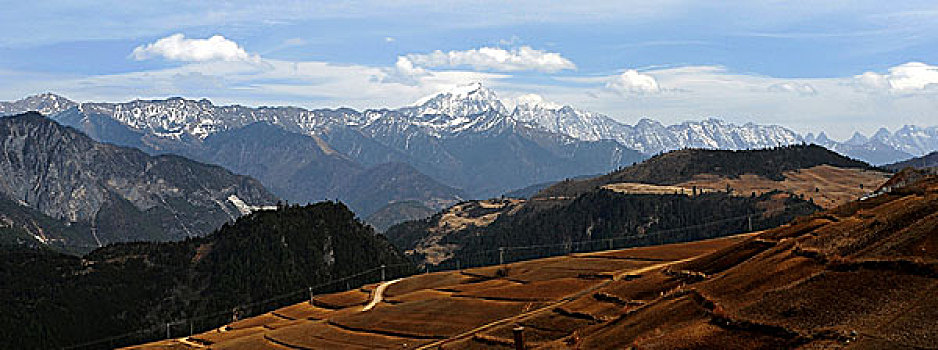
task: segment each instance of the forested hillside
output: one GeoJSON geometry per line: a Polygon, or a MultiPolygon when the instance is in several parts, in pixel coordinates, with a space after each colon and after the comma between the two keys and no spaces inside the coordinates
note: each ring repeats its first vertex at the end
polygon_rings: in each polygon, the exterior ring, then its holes
{"type": "MultiPolygon", "coordinates": [[[[199,317],[192,327],[202,329],[230,321],[232,308],[238,308],[246,315],[288,302],[296,302],[306,297],[306,287],[365,271],[381,265],[405,265],[388,271],[389,275],[409,273],[407,260],[383,238],[357,220],[349,209],[340,203],[325,202],[306,206],[282,207],[275,211],[262,211],[241,218],[206,237],[161,243],[119,243],[98,249],[81,258],[54,252],[45,248],[32,249],[4,245],[0,251],[0,280],[17,282],[0,284],[0,338],[11,342],[3,346],[18,349],[44,349],[68,346],[141,329],[151,329],[135,337],[125,337],[93,346],[99,348],[143,341],[163,333],[165,323],[199,317]],[[266,301],[284,294],[288,297],[266,301]]],[[[321,292],[345,288],[342,284],[322,287],[321,292]]]]}
{"type": "Polygon", "coordinates": [[[758,230],[777,226],[799,216],[809,214],[820,208],[812,203],[786,193],[772,192],[757,196],[736,196],[725,193],[710,193],[694,196],[677,194],[671,195],[623,194],[608,190],[595,190],[581,195],[572,200],[556,201],[531,201],[500,206],[465,204],[427,219],[403,223],[389,228],[386,234],[393,243],[410,254],[418,261],[434,265],[459,259],[462,264],[490,264],[498,261],[500,247],[532,247],[509,249],[505,254],[514,259],[554,255],[579,250],[597,250],[628,246],[690,241],[744,232],[750,229],[758,230]],[[585,245],[576,242],[592,241],[585,245]]]}

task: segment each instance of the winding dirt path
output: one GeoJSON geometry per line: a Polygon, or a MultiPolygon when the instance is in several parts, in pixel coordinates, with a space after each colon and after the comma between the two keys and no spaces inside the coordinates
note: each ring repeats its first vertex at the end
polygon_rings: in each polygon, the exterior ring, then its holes
{"type": "Polygon", "coordinates": [[[377,286],[372,293],[372,297],[371,301],[367,305],[362,308],[361,312],[367,312],[373,308],[383,300],[383,293],[389,286],[402,280],[404,278],[400,278],[390,281],[384,282],[377,286]]]}

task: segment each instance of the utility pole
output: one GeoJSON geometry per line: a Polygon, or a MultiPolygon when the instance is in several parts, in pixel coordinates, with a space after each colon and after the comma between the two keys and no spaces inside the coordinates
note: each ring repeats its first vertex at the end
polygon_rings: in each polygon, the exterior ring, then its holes
{"type": "Polygon", "coordinates": [[[386,265],[382,264],[381,267],[381,280],[382,282],[386,281],[386,265]]]}
{"type": "Polygon", "coordinates": [[[166,323],[166,339],[169,339],[171,337],[170,330],[170,323],[166,323]]]}
{"type": "Polygon", "coordinates": [[[511,330],[513,331],[515,350],[523,350],[526,348],[524,343],[524,339],[523,335],[524,327],[518,325],[511,330]]]}
{"type": "Polygon", "coordinates": [[[314,305],[314,294],[312,286],[308,287],[309,297],[309,305],[314,305]]]}
{"type": "Polygon", "coordinates": [[[504,263],[504,252],[505,248],[504,247],[500,247],[499,250],[499,265],[503,265],[504,263]]]}
{"type": "Polygon", "coordinates": [[[748,227],[749,231],[747,232],[753,232],[752,217],[752,215],[751,214],[747,216],[748,220],[748,227]]]}

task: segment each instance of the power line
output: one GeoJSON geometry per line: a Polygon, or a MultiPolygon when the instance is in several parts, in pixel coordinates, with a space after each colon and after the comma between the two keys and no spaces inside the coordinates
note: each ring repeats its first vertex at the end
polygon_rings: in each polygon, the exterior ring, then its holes
{"type": "MultiPolygon", "coordinates": [[[[597,239],[549,244],[501,247],[495,249],[478,251],[457,258],[466,258],[486,255],[491,257],[493,253],[499,252],[499,264],[504,264],[504,251],[540,248],[563,247],[613,241],[647,239],[651,236],[657,236],[692,229],[701,228],[728,222],[745,219],[750,220],[755,215],[765,215],[770,213],[787,211],[801,206],[812,205],[814,203],[804,202],[777,209],[764,211],[759,213],[737,216],[698,224],[675,228],[659,230],[646,233],[641,236],[631,236],[597,239]]],[[[63,349],[74,349],[81,348],[121,339],[135,335],[152,334],[167,326],[183,324],[194,321],[223,316],[231,313],[230,309],[217,312],[191,317],[162,324],[147,328],[67,347],[63,349]]],[[[247,304],[238,305],[242,308],[248,308],[280,300],[356,278],[382,269],[381,265],[345,277],[334,279],[312,286],[274,296],[247,304]]],[[[385,265],[384,268],[393,268],[413,265],[408,263],[392,265],[385,265]]],[[[435,272],[454,270],[443,267],[435,272]]],[[[456,266],[460,265],[457,259],[456,266]]],[[[592,250],[599,251],[603,249],[592,250]]]]}

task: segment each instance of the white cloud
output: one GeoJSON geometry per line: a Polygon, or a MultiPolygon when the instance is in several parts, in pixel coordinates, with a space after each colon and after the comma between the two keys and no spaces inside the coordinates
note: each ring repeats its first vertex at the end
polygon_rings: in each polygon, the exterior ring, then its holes
{"type": "Polygon", "coordinates": [[[880,74],[873,72],[866,72],[855,77],[856,82],[861,86],[870,89],[901,93],[913,92],[931,89],[936,87],[938,83],[938,66],[931,65],[919,62],[910,62],[890,68],[886,74],[880,74]]]}
{"type": "Polygon", "coordinates": [[[630,69],[612,78],[606,82],[606,88],[621,94],[646,94],[659,93],[661,89],[656,79],[651,75],[640,73],[634,69],[630,69]]]}
{"type": "Polygon", "coordinates": [[[816,89],[811,85],[806,83],[794,82],[782,82],[773,84],[768,87],[768,91],[777,92],[797,93],[797,94],[805,96],[810,95],[816,95],[817,93],[816,89]]]}
{"type": "Polygon", "coordinates": [[[249,54],[238,44],[220,35],[216,35],[206,39],[187,39],[181,32],[160,39],[152,43],[136,47],[131,54],[135,60],[144,60],[156,58],[163,58],[168,60],[192,62],[217,61],[259,61],[259,56],[249,54]]]}
{"type": "Polygon", "coordinates": [[[488,47],[459,51],[455,50],[446,52],[438,50],[428,54],[409,54],[405,56],[414,66],[429,67],[459,67],[468,66],[478,70],[486,70],[507,72],[520,71],[529,71],[554,72],[565,70],[576,70],[575,64],[557,53],[534,49],[528,46],[522,46],[518,48],[508,50],[500,48],[488,47]]]}
{"type": "Polygon", "coordinates": [[[396,41],[397,40],[393,37],[388,36],[384,38],[384,41],[388,43],[392,43],[396,41]]]}
{"type": "Polygon", "coordinates": [[[421,78],[432,75],[430,72],[423,68],[415,66],[407,57],[399,56],[394,66],[394,67],[383,69],[384,75],[378,80],[384,83],[396,83],[413,86],[419,84],[421,78]]]}

